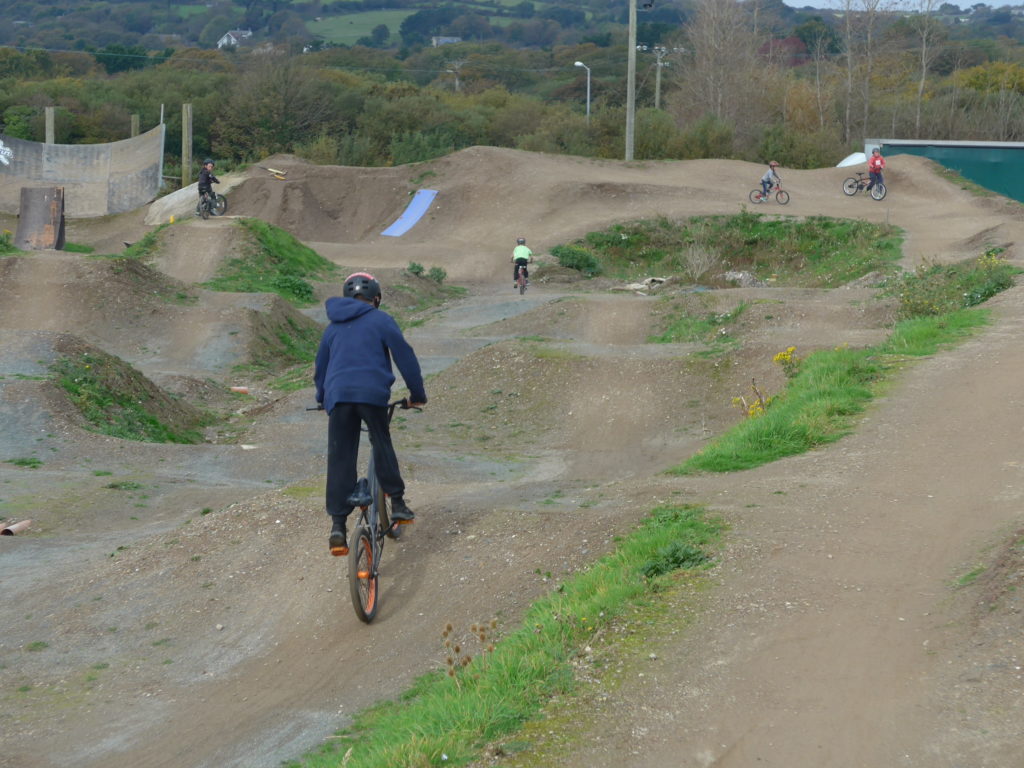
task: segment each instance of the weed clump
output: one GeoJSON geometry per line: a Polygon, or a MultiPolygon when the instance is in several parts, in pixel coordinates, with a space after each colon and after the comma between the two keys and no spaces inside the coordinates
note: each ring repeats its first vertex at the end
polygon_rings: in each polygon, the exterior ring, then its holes
{"type": "Polygon", "coordinates": [[[1002,248],[992,248],[979,257],[952,264],[922,263],[914,271],[891,279],[884,288],[885,295],[896,296],[899,301],[899,316],[903,319],[933,317],[976,306],[1011,286],[1014,278],[1021,270],[1001,258],[1002,248]]]}

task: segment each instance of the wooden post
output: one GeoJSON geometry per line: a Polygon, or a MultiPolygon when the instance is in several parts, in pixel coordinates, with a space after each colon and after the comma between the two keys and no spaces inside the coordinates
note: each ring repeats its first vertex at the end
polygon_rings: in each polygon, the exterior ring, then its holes
{"type": "Polygon", "coordinates": [[[192,103],[184,103],[182,109],[182,148],[181,155],[182,159],[181,178],[182,189],[191,183],[192,147],[193,126],[192,115],[192,103]]]}
{"type": "Polygon", "coordinates": [[[130,134],[133,138],[139,135],[140,127],[140,117],[137,113],[131,115],[131,132],[130,134]]]}
{"type": "Polygon", "coordinates": [[[44,111],[45,115],[45,144],[55,144],[55,108],[52,106],[47,106],[44,111]]]}

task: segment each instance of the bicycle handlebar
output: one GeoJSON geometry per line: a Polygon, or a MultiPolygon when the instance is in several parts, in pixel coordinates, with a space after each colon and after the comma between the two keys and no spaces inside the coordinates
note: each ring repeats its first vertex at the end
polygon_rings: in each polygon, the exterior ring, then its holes
{"type": "MultiPolygon", "coordinates": [[[[415,407],[409,404],[408,398],[404,398],[388,403],[389,412],[391,412],[397,407],[402,410],[407,410],[411,409],[419,411],[424,410],[420,407],[415,407]]],[[[324,407],[323,404],[318,404],[313,407],[306,407],[305,411],[323,411],[324,407]]]]}

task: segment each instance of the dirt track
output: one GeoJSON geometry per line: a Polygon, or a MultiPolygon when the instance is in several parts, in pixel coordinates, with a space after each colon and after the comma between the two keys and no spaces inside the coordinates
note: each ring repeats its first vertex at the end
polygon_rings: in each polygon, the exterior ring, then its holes
{"type": "MultiPolygon", "coordinates": [[[[201,446],[142,446],[83,433],[38,379],[53,333],[72,333],[131,362],[155,381],[215,379],[226,386],[249,330],[246,312],[273,313],[263,300],[199,293],[188,311],[122,291],[113,303],[94,263],[65,254],[38,254],[0,273],[0,392],[3,459],[35,453],[45,462],[36,471],[0,464],[3,515],[34,518],[34,535],[3,539],[0,556],[5,602],[0,611],[0,725],[3,766],[272,766],[319,742],[361,706],[394,694],[442,658],[439,630],[496,616],[510,628],[526,603],[550,587],[535,571],[566,573],[600,554],[658,499],[672,496],[704,502],[726,515],[734,530],[700,621],[658,643],[641,684],[596,696],[571,757],[548,765],[1012,766],[1021,753],[1022,629],[1019,596],[999,598],[996,610],[975,611],[981,587],[954,591],[949,585],[979,564],[988,564],[1020,525],[1019,395],[1024,294],[1017,288],[997,300],[996,326],[960,349],[913,367],[853,436],[827,449],[737,476],[671,479],[658,475],[736,420],[729,402],[754,376],[771,383],[770,356],[780,349],[868,343],[884,334],[884,312],[861,290],[775,292],[772,316],[751,319],[731,368],[703,378],[684,365],[687,349],[645,346],[657,300],[626,294],[569,294],[567,286],[535,286],[523,301],[507,285],[507,244],[523,233],[538,251],[622,219],[736,212],[760,173],[754,165],[719,161],[630,165],[475,148],[420,167],[377,170],[309,167],[286,158],[287,183],[252,172],[230,190],[231,212],[283,225],[342,266],[379,270],[438,265],[471,293],[409,334],[432,376],[428,411],[408,418],[396,436],[419,519],[407,539],[388,551],[383,614],[371,628],[355,621],[338,563],[326,556],[321,502],[323,422],[303,411],[311,393],[258,397],[235,442],[201,446]],[[379,237],[427,170],[439,203],[401,240],[379,237]],[[552,515],[574,522],[577,539],[543,539],[536,523],[552,515]],[[519,336],[544,336],[560,354],[538,355],[519,336]],[[111,476],[142,485],[134,495],[108,489],[111,476]]],[[[955,260],[1001,244],[1020,262],[1024,230],[1016,204],[975,198],[934,176],[924,160],[890,157],[890,196],[881,204],[840,194],[843,169],[782,173],[794,202],[765,211],[887,219],[907,231],[906,262],[955,260]]],[[[211,252],[229,253],[232,231],[225,220],[172,226],[174,241],[154,264],[186,288],[209,275],[211,252]]],[[[146,231],[141,214],[105,222],[74,222],[68,239],[109,249],[146,231]]],[[[714,299],[728,308],[744,293],[727,290],[714,299]]]]}

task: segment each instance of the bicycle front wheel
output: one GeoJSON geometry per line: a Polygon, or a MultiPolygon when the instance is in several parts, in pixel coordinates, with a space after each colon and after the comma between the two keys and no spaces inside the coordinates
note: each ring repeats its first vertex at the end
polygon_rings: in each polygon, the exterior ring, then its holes
{"type": "Polygon", "coordinates": [[[779,190],[776,194],[776,201],[782,205],[786,205],[790,201],[790,197],[789,193],[783,190],[779,190]]]}
{"type": "Polygon", "coordinates": [[[227,203],[226,198],[222,195],[217,195],[212,205],[211,213],[216,216],[221,216],[225,214],[227,210],[227,203]]]}
{"type": "Polygon", "coordinates": [[[884,184],[879,183],[872,187],[870,193],[873,200],[879,201],[883,199],[886,195],[887,191],[884,184]]]}
{"type": "Polygon", "coordinates": [[[372,535],[367,528],[361,526],[356,530],[355,539],[349,553],[349,584],[353,607],[358,618],[365,623],[370,623],[376,615],[379,599],[379,578],[377,574],[372,535]]]}
{"type": "Polygon", "coordinates": [[[858,180],[852,177],[846,178],[843,183],[843,191],[846,195],[851,196],[855,195],[859,189],[859,184],[858,180]]]}
{"type": "Polygon", "coordinates": [[[760,204],[763,199],[761,190],[755,189],[749,193],[748,197],[750,201],[755,204],[760,204]]]}

